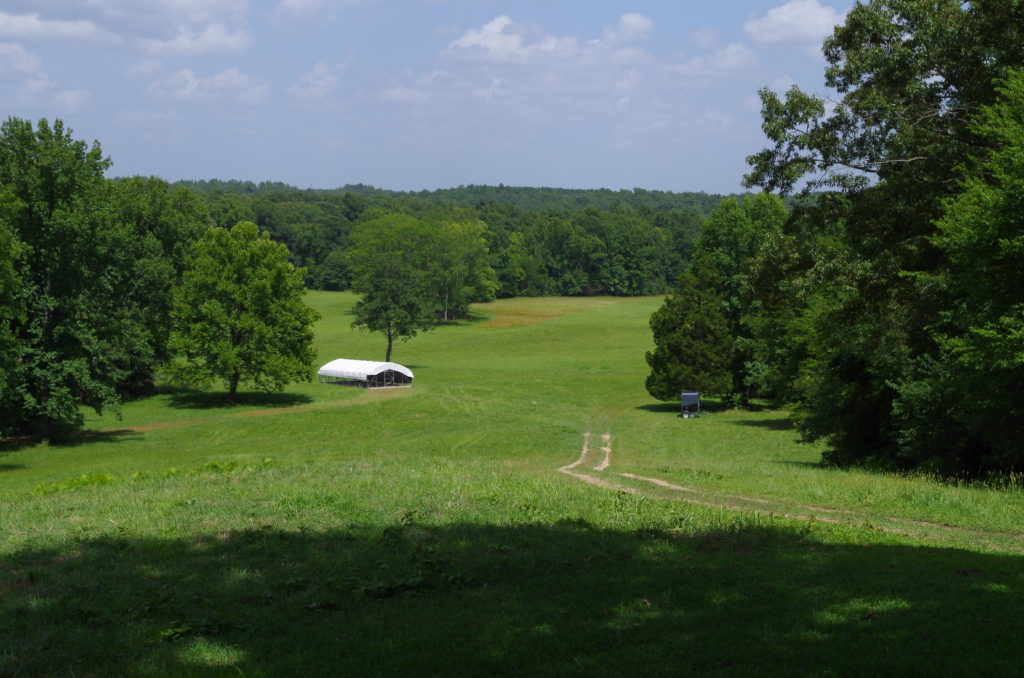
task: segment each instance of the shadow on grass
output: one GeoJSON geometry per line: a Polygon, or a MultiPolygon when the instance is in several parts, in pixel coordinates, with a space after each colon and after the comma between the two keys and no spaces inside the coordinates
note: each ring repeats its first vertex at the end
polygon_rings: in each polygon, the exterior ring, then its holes
{"type": "Polygon", "coordinates": [[[776,431],[795,431],[795,425],[791,418],[787,416],[768,419],[750,419],[738,420],[730,423],[740,426],[760,428],[776,431]]]}
{"type": "Polygon", "coordinates": [[[18,464],[0,464],[0,472],[3,472],[19,470],[26,468],[24,465],[18,464]]]}
{"type": "Polygon", "coordinates": [[[314,401],[309,395],[292,393],[274,393],[250,392],[238,393],[234,402],[229,401],[226,392],[213,392],[179,391],[170,393],[169,403],[171,407],[182,409],[225,409],[243,406],[255,406],[269,408],[298,406],[314,401]]]}
{"type": "MultiPolygon", "coordinates": [[[[680,402],[663,402],[637,406],[636,409],[655,413],[669,413],[679,415],[681,411],[680,402]]],[[[701,398],[701,411],[704,413],[719,413],[729,411],[730,408],[715,400],[701,398]]]]}
{"type": "Polygon", "coordinates": [[[776,463],[789,466],[822,470],[835,470],[836,467],[824,463],[820,461],[819,462],[797,461],[781,461],[776,463]]]}
{"type": "Polygon", "coordinates": [[[649,529],[631,532],[597,529],[581,519],[554,524],[426,526],[411,520],[384,528],[358,525],[330,532],[273,529],[199,533],[183,539],[135,538],[125,534],[69,542],[59,549],[26,549],[6,557],[0,570],[0,675],[119,675],[232,676],[335,675],[420,676],[922,675],[1014,675],[1024,660],[1024,618],[1018,612],[1024,589],[1021,557],[902,545],[825,544],[792,529],[758,525],[685,534],[649,529]]]}
{"type": "MultiPolygon", "coordinates": [[[[129,429],[109,430],[90,430],[86,429],[69,433],[50,441],[51,446],[65,448],[100,442],[118,442],[128,440],[137,440],[143,437],[141,433],[129,429]]],[[[24,435],[6,439],[0,442],[0,454],[13,452],[40,444],[48,440],[45,435],[24,435]]]]}

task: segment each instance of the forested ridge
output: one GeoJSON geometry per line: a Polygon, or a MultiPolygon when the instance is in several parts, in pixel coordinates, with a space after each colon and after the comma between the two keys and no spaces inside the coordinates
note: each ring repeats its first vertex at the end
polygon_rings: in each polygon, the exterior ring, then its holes
{"type": "Polygon", "coordinates": [[[578,189],[547,187],[526,187],[499,185],[470,185],[432,190],[408,191],[396,191],[364,184],[349,184],[333,189],[303,189],[280,182],[208,179],[204,180],[180,180],[174,184],[189,188],[198,193],[233,193],[252,196],[288,193],[292,194],[329,195],[353,193],[367,197],[400,199],[428,203],[473,207],[485,204],[500,204],[526,211],[559,211],[581,209],[588,207],[604,210],[620,207],[651,210],[691,209],[701,214],[707,214],[726,196],[701,192],[681,192],[650,190],[639,188],[615,190],[605,188],[593,189],[578,189]]]}
{"type": "Polygon", "coordinates": [[[354,226],[388,215],[404,215],[439,228],[446,223],[477,221],[485,226],[483,237],[496,278],[495,294],[499,297],[565,295],[657,295],[670,289],[689,261],[691,245],[699,234],[703,218],[722,202],[723,195],[634,190],[532,188],[497,186],[468,186],[434,191],[396,192],[360,185],[331,189],[300,189],[279,183],[209,180],[179,182],[175,185],[195,191],[207,205],[215,224],[227,228],[240,220],[253,221],[290,249],[294,263],[306,269],[306,284],[314,289],[341,290],[350,288],[353,274],[345,259],[354,226]]]}

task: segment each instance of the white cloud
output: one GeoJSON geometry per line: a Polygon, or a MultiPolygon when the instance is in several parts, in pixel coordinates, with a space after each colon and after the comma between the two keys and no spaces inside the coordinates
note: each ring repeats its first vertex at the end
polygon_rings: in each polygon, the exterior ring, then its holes
{"type": "Polygon", "coordinates": [[[322,62],[317,62],[310,71],[299,76],[297,82],[287,88],[289,95],[296,99],[308,101],[322,99],[338,86],[339,78],[339,73],[345,69],[345,65],[333,68],[322,62]]]}
{"type": "Polygon", "coordinates": [[[428,93],[424,91],[403,86],[397,86],[395,87],[380,91],[378,95],[381,100],[396,103],[421,103],[427,101],[430,97],[428,93]]]}
{"type": "MultiPolygon", "coordinates": [[[[229,20],[240,21],[248,11],[248,0],[92,0],[85,4],[93,7],[108,17],[126,17],[149,18],[160,17],[171,20],[177,23],[182,21],[200,24],[229,20]]],[[[68,2],[70,6],[78,2],[68,2]]]]}
{"type": "Polygon", "coordinates": [[[278,5],[278,9],[286,12],[299,13],[305,13],[319,10],[329,3],[325,0],[282,0],[278,5]]]}
{"type": "Polygon", "coordinates": [[[755,63],[757,59],[756,53],[752,49],[741,43],[732,43],[715,52],[710,55],[684,59],[667,67],[669,71],[682,74],[695,75],[708,75],[739,70],[755,63]]]}
{"type": "Polygon", "coordinates": [[[52,86],[52,81],[42,69],[40,60],[36,55],[29,52],[21,45],[16,43],[0,43],[0,83],[7,83],[11,85],[0,90],[1,94],[5,88],[11,95],[9,100],[3,103],[15,102],[19,103],[34,102],[52,86]]]}
{"type": "Polygon", "coordinates": [[[246,50],[252,44],[252,38],[249,33],[243,30],[232,32],[222,24],[217,23],[206,26],[200,34],[187,27],[180,27],[177,36],[168,40],[146,40],[147,49],[151,54],[160,55],[178,55],[193,56],[213,52],[221,52],[238,53],[246,50]]]}
{"type": "Polygon", "coordinates": [[[127,43],[151,54],[193,55],[217,51],[238,52],[247,48],[253,39],[242,27],[249,9],[247,0],[0,0],[0,37],[15,37],[21,40],[46,38],[64,40],[88,41],[105,45],[127,43]]]}
{"type": "Polygon", "coordinates": [[[709,27],[704,27],[692,31],[689,36],[689,41],[698,47],[705,49],[713,48],[719,44],[719,36],[717,31],[709,27]]]}
{"type": "Polygon", "coordinates": [[[485,88],[481,88],[473,91],[473,96],[477,98],[489,101],[509,95],[510,91],[502,87],[505,81],[495,76],[491,76],[491,82],[489,86],[485,88]]]}
{"type": "Polygon", "coordinates": [[[154,126],[166,125],[180,121],[180,115],[173,111],[157,111],[133,109],[135,110],[122,110],[116,116],[117,122],[137,124],[149,127],[154,126]]]}
{"type": "Polygon", "coordinates": [[[374,2],[376,0],[278,0],[276,10],[278,14],[288,20],[305,24],[320,21],[329,21],[337,15],[338,9],[345,5],[366,4],[374,2]]]}
{"type": "Polygon", "coordinates": [[[843,14],[832,7],[822,6],[815,0],[792,0],[786,4],[770,9],[764,17],[748,19],[744,24],[744,30],[755,42],[764,44],[786,42],[814,43],[821,42],[843,19],[843,14]]]}
{"type": "Polygon", "coordinates": [[[55,93],[51,98],[52,104],[57,108],[63,111],[70,112],[78,112],[91,98],[91,93],[84,90],[63,90],[55,93]]]}
{"type": "Polygon", "coordinates": [[[7,76],[21,76],[34,74],[40,70],[41,62],[37,56],[25,50],[22,45],[15,43],[0,43],[0,77],[7,76]]]}
{"type": "Polygon", "coordinates": [[[134,77],[146,77],[151,76],[158,72],[163,65],[159,60],[146,59],[129,66],[125,71],[126,75],[134,77]]]}
{"type": "Polygon", "coordinates": [[[626,44],[648,39],[654,30],[654,22],[647,16],[637,13],[627,13],[620,16],[618,23],[613,27],[604,27],[605,41],[610,44],[626,44]]]}
{"type": "Polygon", "coordinates": [[[444,54],[469,58],[477,58],[500,63],[525,62],[536,56],[552,56],[572,54],[578,52],[578,42],[575,38],[567,37],[560,38],[543,34],[534,26],[514,23],[507,15],[501,15],[478,29],[470,29],[459,38],[448,45],[444,54]]]}
{"type": "Polygon", "coordinates": [[[65,40],[82,40],[95,41],[116,39],[116,37],[98,28],[93,22],[85,20],[53,20],[40,18],[39,13],[32,13],[20,15],[12,14],[0,11],[0,37],[19,39],[28,39],[49,38],[65,40]]]}
{"type": "Polygon", "coordinates": [[[207,77],[197,76],[191,69],[184,69],[173,75],[151,84],[150,91],[161,98],[186,101],[227,100],[248,104],[257,104],[265,101],[269,92],[269,86],[261,79],[245,74],[234,67],[219,74],[207,77]]]}

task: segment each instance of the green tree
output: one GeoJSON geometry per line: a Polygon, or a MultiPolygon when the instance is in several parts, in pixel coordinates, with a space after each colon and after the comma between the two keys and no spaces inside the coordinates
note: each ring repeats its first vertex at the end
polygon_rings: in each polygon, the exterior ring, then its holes
{"type": "MultiPolygon", "coordinates": [[[[922,464],[922,456],[914,451],[921,431],[950,429],[938,406],[926,411],[911,404],[926,402],[921,377],[946,363],[943,346],[932,329],[951,302],[932,276],[942,274],[944,254],[932,239],[949,199],[960,192],[960,169],[988,145],[972,124],[979,111],[997,100],[996,82],[1024,61],[1024,42],[1020,38],[1024,7],[1019,1],[961,2],[957,0],[874,0],[856,4],[825,44],[826,83],[842,97],[834,107],[793,87],[783,99],[762,90],[764,129],[773,146],[749,158],[748,184],[787,192],[803,181],[808,189],[842,192],[842,199],[823,200],[821,236],[834,238],[829,258],[820,258],[800,275],[819,289],[796,323],[803,327],[806,355],[794,387],[798,400],[798,425],[806,438],[830,443],[827,461],[843,464],[858,462],[905,468],[922,464]]],[[[936,439],[935,457],[954,459],[963,439],[947,435],[936,439]]]]}
{"type": "Polygon", "coordinates": [[[7,392],[8,379],[16,373],[19,357],[21,353],[21,341],[17,335],[16,327],[24,321],[24,291],[17,269],[22,247],[5,223],[0,222],[0,394],[7,392]]]}
{"type": "Polygon", "coordinates": [[[668,401],[676,399],[685,388],[713,395],[729,393],[732,385],[730,369],[733,349],[733,342],[726,319],[721,311],[722,299],[690,273],[684,273],[680,278],[677,288],[652,315],[650,320],[655,346],[654,352],[647,352],[645,357],[651,371],[646,380],[646,388],[653,397],[668,401]]]}
{"type": "Polygon", "coordinates": [[[978,155],[962,183],[963,191],[948,203],[932,240],[947,258],[937,272],[922,276],[924,284],[936,286],[947,301],[931,329],[941,351],[919,365],[914,378],[901,385],[896,409],[904,435],[901,452],[906,457],[947,472],[1024,471],[1024,391],[1019,387],[1024,381],[1024,221],[1024,71],[1018,70],[1000,87],[1001,101],[985,109],[972,129],[988,143],[988,150],[978,155]]]}
{"type": "Polygon", "coordinates": [[[768,194],[759,194],[741,199],[727,198],[707,216],[704,222],[701,235],[694,244],[694,265],[702,271],[702,277],[722,292],[722,312],[728,324],[730,333],[735,338],[735,348],[731,357],[732,391],[745,397],[758,380],[755,374],[753,336],[744,319],[751,282],[751,272],[756,256],[769,234],[779,230],[787,217],[787,211],[780,197],[768,194]]]}
{"type": "Polygon", "coordinates": [[[441,320],[447,321],[467,314],[470,302],[491,301],[495,298],[497,283],[495,273],[489,262],[489,254],[486,242],[487,226],[480,220],[462,221],[445,221],[434,228],[433,238],[435,249],[429,261],[429,275],[433,285],[438,315],[441,320]]]}
{"type": "Polygon", "coordinates": [[[61,121],[33,123],[12,117],[0,127],[0,223],[6,224],[15,249],[23,253],[11,261],[21,288],[13,300],[16,310],[3,319],[16,346],[17,360],[6,370],[5,387],[0,396],[0,426],[6,432],[42,433],[54,440],[81,426],[83,419],[78,407],[83,403],[99,411],[118,408],[118,393],[144,364],[151,368],[155,341],[144,316],[147,299],[132,288],[141,243],[137,232],[116,217],[114,185],[103,176],[110,163],[96,142],[91,146],[73,139],[61,121]]]}
{"type": "Polygon", "coordinates": [[[154,369],[170,360],[169,341],[174,288],[181,278],[191,246],[212,223],[205,206],[191,190],[172,186],[158,178],[133,177],[114,181],[110,206],[114,218],[130,236],[124,244],[131,254],[124,264],[129,268],[116,290],[128,305],[134,300],[143,300],[139,310],[139,319],[148,335],[148,351],[143,355],[136,355],[129,366],[130,374],[119,390],[137,393],[152,385],[154,369]]]}
{"type": "Polygon", "coordinates": [[[437,249],[437,240],[431,227],[408,215],[387,215],[358,225],[351,234],[352,243],[347,255],[352,278],[352,290],[362,295],[354,309],[357,318],[351,325],[384,334],[387,341],[385,360],[390,362],[395,339],[408,340],[421,331],[432,329],[436,324],[436,286],[430,277],[431,255],[437,249]]]}
{"type": "Polygon", "coordinates": [[[312,325],[320,315],[304,303],[303,271],[290,264],[288,249],[282,244],[274,242],[252,222],[239,222],[230,231],[211,227],[195,244],[181,283],[175,291],[171,345],[181,360],[173,366],[174,375],[186,383],[204,387],[216,378],[227,383],[229,401],[235,401],[239,384],[246,382],[263,391],[281,390],[288,382],[312,379],[315,356],[312,325]]]}

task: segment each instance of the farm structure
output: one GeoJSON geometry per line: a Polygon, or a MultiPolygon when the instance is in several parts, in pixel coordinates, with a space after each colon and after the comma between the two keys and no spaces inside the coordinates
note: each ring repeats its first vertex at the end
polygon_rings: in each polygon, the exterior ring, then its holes
{"type": "Polygon", "coordinates": [[[413,373],[407,367],[391,362],[381,362],[347,359],[336,359],[322,366],[318,371],[318,379],[320,383],[352,385],[368,388],[399,387],[412,387],[413,373]]]}

